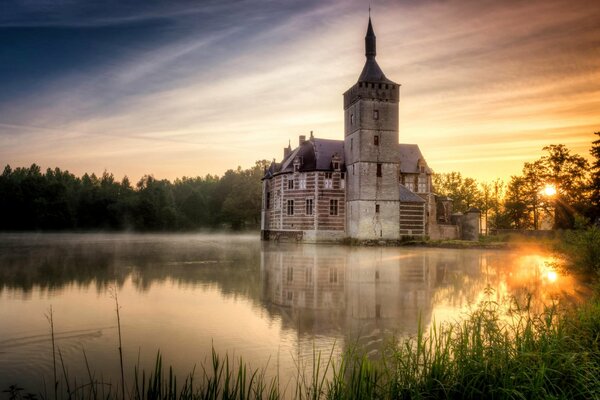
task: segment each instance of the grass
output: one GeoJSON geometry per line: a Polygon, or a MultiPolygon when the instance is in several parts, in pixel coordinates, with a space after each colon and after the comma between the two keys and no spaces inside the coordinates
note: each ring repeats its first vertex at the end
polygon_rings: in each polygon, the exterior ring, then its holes
{"type": "MultiPolygon", "coordinates": [[[[210,362],[189,374],[182,380],[178,380],[171,367],[165,368],[159,352],[153,371],[145,372],[137,365],[133,370],[131,387],[126,388],[124,374],[120,385],[112,386],[93,376],[87,363],[88,379],[84,383],[70,382],[61,356],[62,378],[56,378],[56,359],[54,359],[54,389],[61,381],[66,391],[58,394],[61,399],[86,400],[132,399],[136,400],[241,399],[483,399],[600,399],[600,294],[571,310],[561,309],[555,303],[536,313],[527,304],[521,306],[514,300],[508,308],[491,300],[492,291],[488,289],[488,297],[461,322],[434,324],[427,331],[421,327],[412,338],[391,338],[378,360],[369,359],[359,348],[350,348],[339,359],[333,356],[333,350],[326,356],[313,350],[312,365],[298,364],[295,385],[281,389],[278,376],[268,377],[264,368],[253,369],[243,359],[231,360],[227,354],[221,356],[213,350],[210,362]]],[[[564,240],[564,254],[577,271],[593,272],[595,277],[600,269],[600,233],[596,227],[572,234],[564,240]]],[[[5,391],[10,399],[48,399],[48,395],[25,393],[21,387],[12,386],[5,391]]],[[[54,328],[51,309],[49,316],[52,333],[54,328]]],[[[118,313],[119,305],[115,293],[115,302],[118,313]]],[[[119,352],[123,346],[119,338],[119,352]]],[[[55,343],[52,339],[53,356],[55,343]]]]}
{"type": "MultiPolygon", "coordinates": [[[[600,399],[600,301],[596,298],[572,311],[560,310],[555,304],[536,314],[526,305],[521,307],[514,303],[507,312],[504,306],[489,300],[485,301],[464,320],[459,322],[433,325],[429,330],[420,329],[414,337],[390,340],[378,360],[371,360],[358,348],[350,349],[338,360],[332,352],[324,356],[314,350],[311,368],[299,364],[296,385],[282,390],[277,376],[269,378],[263,369],[251,369],[243,359],[234,360],[213,350],[208,364],[178,380],[171,367],[164,367],[161,353],[157,355],[154,369],[148,373],[134,366],[130,387],[111,386],[89,375],[87,382],[68,384],[69,379],[61,359],[61,368],[65,371],[60,379],[66,392],[59,394],[60,399],[98,400],[103,399],[165,400],[188,399],[423,399],[600,399]]],[[[8,393],[11,399],[31,399],[37,397],[30,394],[22,395],[22,388],[14,387],[8,393]]]]}

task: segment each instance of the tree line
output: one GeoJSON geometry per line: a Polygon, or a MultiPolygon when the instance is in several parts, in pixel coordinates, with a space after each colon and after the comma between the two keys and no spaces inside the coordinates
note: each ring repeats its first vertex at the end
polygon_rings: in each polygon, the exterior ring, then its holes
{"type": "MultiPolygon", "coordinates": [[[[554,229],[570,229],[581,223],[600,223],[600,138],[593,141],[590,151],[592,158],[591,164],[582,155],[574,154],[563,144],[550,145],[543,148],[544,153],[538,160],[524,164],[520,175],[511,176],[507,182],[497,179],[492,182],[480,183],[457,172],[434,174],[433,183],[436,193],[454,199],[453,210],[457,212],[464,212],[473,207],[477,208],[481,211],[484,224],[489,229],[537,229],[550,226],[554,229]]],[[[593,133],[600,137],[600,132],[593,133]]]]}
{"type": "Polygon", "coordinates": [[[134,186],[126,175],[120,182],[111,173],[105,172],[100,176],[85,173],[81,178],[58,168],[43,171],[35,163],[29,167],[11,169],[7,164],[0,178],[0,230],[8,231],[31,230],[109,230],[164,231],[189,230],[204,228],[228,228],[237,229],[258,227],[260,223],[261,195],[261,179],[268,161],[257,161],[252,168],[229,170],[221,177],[210,175],[192,178],[184,177],[173,182],[157,179],[150,175],[145,175],[134,186]]]}
{"type": "MultiPolygon", "coordinates": [[[[8,231],[25,230],[106,230],[169,231],[225,228],[238,229],[259,227],[262,191],[260,181],[270,161],[262,160],[249,169],[228,170],[223,176],[183,177],[172,182],[146,175],[133,185],[126,176],[119,182],[111,173],[105,172],[100,176],[85,173],[81,178],[59,168],[43,170],[35,164],[27,168],[12,169],[8,164],[0,177],[0,230],[8,231]]],[[[543,147],[544,155],[534,162],[525,163],[521,174],[513,176],[506,182],[500,179],[490,182],[481,183],[458,172],[433,174],[434,193],[454,199],[454,212],[465,212],[472,207],[480,209],[484,225],[489,229],[539,229],[550,222],[553,228],[562,229],[572,228],[579,220],[600,221],[600,132],[595,132],[599,139],[592,142],[591,153],[593,160],[591,164],[583,157],[573,153],[563,144],[543,147]],[[547,185],[556,188],[557,194],[549,195],[543,191],[547,185]]]]}

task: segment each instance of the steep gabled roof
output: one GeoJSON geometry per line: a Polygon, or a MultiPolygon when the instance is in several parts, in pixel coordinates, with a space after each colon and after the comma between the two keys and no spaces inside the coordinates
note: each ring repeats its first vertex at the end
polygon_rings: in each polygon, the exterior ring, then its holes
{"type": "MultiPolygon", "coordinates": [[[[403,173],[415,173],[419,172],[419,160],[426,162],[420,150],[418,145],[414,144],[399,144],[399,148],[400,170],[403,173]]],[[[432,172],[430,168],[426,166],[425,170],[428,174],[432,172]]]]}

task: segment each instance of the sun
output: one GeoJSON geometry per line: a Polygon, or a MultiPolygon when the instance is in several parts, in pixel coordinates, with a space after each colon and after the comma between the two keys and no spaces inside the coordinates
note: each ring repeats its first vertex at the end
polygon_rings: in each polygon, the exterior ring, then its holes
{"type": "Polygon", "coordinates": [[[548,196],[552,196],[556,194],[557,192],[555,186],[551,185],[546,185],[544,189],[543,190],[544,194],[548,196]]]}

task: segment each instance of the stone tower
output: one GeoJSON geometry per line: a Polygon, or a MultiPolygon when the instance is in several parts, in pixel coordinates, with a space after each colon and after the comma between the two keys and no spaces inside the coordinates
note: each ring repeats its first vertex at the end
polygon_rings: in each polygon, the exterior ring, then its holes
{"type": "Polygon", "coordinates": [[[399,85],[386,77],[375,60],[376,52],[376,39],[370,17],[365,39],[366,61],[357,83],[344,93],[344,123],[345,129],[344,148],[347,173],[346,199],[347,203],[347,233],[349,237],[360,239],[398,239],[400,236],[398,223],[400,210],[399,177],[400,170],[398,121],[399,85]]]}

